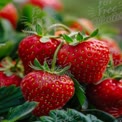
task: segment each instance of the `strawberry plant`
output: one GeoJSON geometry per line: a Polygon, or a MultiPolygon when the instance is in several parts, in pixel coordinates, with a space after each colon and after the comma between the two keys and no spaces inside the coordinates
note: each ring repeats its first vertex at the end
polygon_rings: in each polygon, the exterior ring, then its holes
{"type": "Polygon", "coordinates": [[[56,49],[60,42],[59,41],[55,39],[51,39],[51,38],[47,41],[49,42],[43,43],[43,41],[41,41],[41,37],[37,35],[33,35],[29,36],[23,39],[19,45],[19,55],[23,63],[25,70],[25,74],[26,74],[32,71],[31,67],[29,66],[30,62],[33,62],[36,57],[42,65],[45,59],[50,60],[52,59],[55,49],[56,49]]]}
{"type": "Polygon", "coordinates": [[[7,86],[9,87],[0,87],[0,116],[5,116],[7,112],[8,112],[11,107],[14,107],[23,103],[23,99],[22,101],[23,98],[21,90],[19,87],[11,86],[7,86]]]}
{"type": "Polygon", "coordinates": [[[114,40],[118,39],[113,37],[119,33],[111,33],[111,26],[108,30],[104,31],[100,28],[93,31],[95,27],[91,20],[85,18],[68,16],[63,13],[59,13],[59,10],[63,10],[62,5],[59,0],[31,0],[25,1],[13,0],[1,0],[0,3],[0,72],[0,122],[117,122],[121,121],[122,113],[122,66],[121,67],[122,59],[122,53],[120,47],[114,40]],[[103,33],[98,34],[98,30],[103,33]],[[108,35],[109,31],[112,35],[108,35]]]}
{"type": "Polygon", "coordinates": [[[15,61],[15,62],[10,59],[12,58],[7,57],[3,59],[0,63],[0,80],[1,78],[0,83],[0,87],[13,85],[18,86],[19,86],[22,80],[23,76],[23,67],[21,66],[21,62],[19,61],[15,61]]]}
{"type": "Polygon", "coordinates": [[[24,79],[22,80],[21,87],[23,94],[26,100],[39,102],[39,104],[34,111],[33,110],[34,115],[39,116],[46,115],[48,114],[50,110],[57,109],[63,107],[66,103],[74,94],[74,84],[72,80],[69,76],[65,75],[64,72],[68,67],[63,68],[65,69],[55,71],[55,65],[57,53],[60,48],[62,44],[63,43],[61,43],[56,50],[52,61],[52,65],[51,69],[49,68],[47,63],[45,61],[44,66],[40,65],[38,61],[36,59],[34,62],[35,66],[31,66],[36,70],[38,70],[38,71],[34,71],[26,75],[24,79]],[[39,69],[43,70],[41,71],[39,71],[39,69]]]}
{"type": "Polygon", "coordinates": [[[95,83],[99,81],[102,77],[107,65],[109,61],[109,52],[108,48],[105,43],[100,41],[93,38],[89,39],[89,38],[95,36],[97,32],[97,30],[91,34],[90,37],[83,37],[79,32],[76,36],[76,39],[73,40],[73,39],[66,35],[63,35],[63,37],[66,41],[66,42],[61,49],[58,54],[58,65],[61,65],[62,67],[67,65],[71,65],[70,70],[71,72],[74,76],[80,83],[84,83],[88,84],[91,83],[95,83]]]}
{"type": "Polygon", "coordinates": [[[109,64],[109,68],[107,68],[105,75],[104,73],[104,77],[98,84],[94,85],[91,85],[87,86],[86,93],[88,100],[95,106],[99,109],[100,109],[107,112],[116,117],[118,117],[122,115],[122,108],[121,103],[122,105],[121,101],[122,97],[122,86],[121,88],[122,82],[122,74],[119,69],[120,69],[121,65],[117,68],[111,67],[114,65],[112,60],[112,62],[109,64]]]}
{"type": "Polygon", "coordinates": [[[108,118],[108,120],[105,120],[105,118],[101,119],[98,119],[97,116],[96,116],[92,114],[86,114],[86,115],[82,113],[80,113],[80,112],[73,109],[69,109],[65,110],[56,110],[50,111],[50,115],[49,113],[50,116],[44,116],[40,117],[40,122],[46,122],[50,121],[51,122],[58,121],[62,122],[66,121],[67,122],[76,122],[80,121],[85,122],[116,122],[116,121],[112,116],[108,116],[107,113],[103,113],[99,111],[96,110],[96,112],[97,112],[104,115],[104,116],[108,118]]]}

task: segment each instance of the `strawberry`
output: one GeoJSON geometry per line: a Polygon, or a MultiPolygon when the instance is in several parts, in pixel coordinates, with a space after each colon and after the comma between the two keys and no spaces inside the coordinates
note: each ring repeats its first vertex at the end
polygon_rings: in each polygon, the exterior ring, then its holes
{"type": "Polygon", "coordinates": [[[86,93],[89,101],[97,108],[107,112],[111,114],[116,117],[118,117],[122,115],[122,79],[118,80],[113,78],[110,78],[103,80],[100,84],[96,85],[89,85],[86,90],[86,93]]]}
{"type": "Polygon", "coordinates": [[[1,61],[0,68],[0,87],[13,85],[18,86],[19,86],[21,81],[22,81],[22,70],[20,64],[15,63],[17,64],[15,64],[11,59],[7,57],[8,58],[6,58],[1,61]]]}
{"type": "Polygon", "coordinates": [[[109,50],[106,44],[105,43],[100,41],[93,38],[89,39],[88,39],[85,41],[76,43],[75,45],[68,44],[64,44],[62,48],[60,50],[58,54],[58,65],[62,66],[63,67],[67,65],[71,65],[70,71],[74,76],[80,83],[87,83],[87,84],[91,83],[95,83],[99,81],[102,77],[107,65],[109,61],[109,50]]]}
{"type": "Polygon", "coordinates": [[[13,75],[7,76],[4,72],[0,72],[0,87],[13,85],[18,86],[19,86],[22,79],[23,78],[21,78],[14,74],[13,75]]]}
{"type": "Polygon", "coordinates": [[[18,18],[18,14],[16,9],[15,6],[11,3],[7,4],[4,8],[1,9],[3,10],[0,10],[0,18],[4,18],[8,20],[12,25],[15,29],[16,27],[18,18]]]}
{"type": "Polygon", "coordinates": [[[122,63],[122,53],[120,48],[116,42],[116,41],[113,40],[113,39],[106,37],[100,39],[105,42],[108,46],[110,51],[110,55],[111,54],[113,58],[114,64],[116,66],[122,63]]]}
{"type": "Polygon", "coordinates": [[[66,75],[59,76],[55,74],[51,74],[47,72],[41,71],[34,71],[26,75],[24,79],[22,80],[21,87],[25,100],[31,101],[35,101],[39,103],[35,110],[33,111],[34,115],[39,116],[43,115],[47,115],[48,114],[50,110],[57,109],[58,109],[64,106],[71,97],[73,96],[74,92],[74,84],[70,77],[69,77],[66,75]]]}
{"type": "Polygon", "coordinates": [[[117,118],[118,117],[122,116],[122,106],[121,108],[117,107],[116,108],[114,107],[107,108],[107,107],[104,109],[102,110],[112,115],[117,118]]]}
{"type": "Polygon", "coordinates": [[[82,31],[86,32],[87,35],[91,34],[91,33],[94,29],[94,25],[93,24],[90,20],[83,18],[79,18],[81,19],[75,20],[71,23],[70,28],[74,30],[82,31]]]}
{"type": "Polygon", "coordinates": [[[41,37],[37,35],[30,35],[32,36],[28,36],[21,41],[19,45],[19,50],[18,48],[19,55],[23,63],[25,71],[25,75],[26,74],[32,71],[31,67],[29,66],[31,62],[33,62],[36,57],[42,65],[45,59],[46,59],[50,61],[52,58],[55,51],[55,50],[59,44],[59,41],[55,39],[49,39],[48,42],[41,42],[41,37]]]}
{"type": "Polygon", "coordinates": [[[60,0],[29,0],[29,4],[30,3],[33,5],[39,6],[41,8],[47,7],[51,7],[55,9],[56,10],[61,10],[63,8],[62,4],[60,0]]]}
{"type": "MultiPolygon", "coordinates": [[[[72,80],[69,76],[66,75],[61,73],[62,71],[60,73],[56,71],[55,70],[54,66],[52,65],[52,67],[50,70],[49,68],[47,64],[48,63],[44,63],[44,66],[40,65],[38,61],[38,60],[33,61],[35,62],[35,66],[40,66],[40,71],[39,68],[32,66],[38,71],[34,71],[30,73],[25,76],[21,83],[21,87],[25,100],[30,101],[35,101],[39,103],[37,107],[34,109],[33,114],[37,116],[48,115],[48,114],[50,111],[50,110],[62,108],[69,100],[73,96],[74,92],[74,84],[72,80]]],[[[53,59],[52,64],[54,64],[53,62],[55,62],[56,58],[53,58],[53,59]]],[[[56,51],[55,51],[55,54],[58,52],[56,51]]],[[[59,48],[56,49],[59,50],[59,48]]]]}

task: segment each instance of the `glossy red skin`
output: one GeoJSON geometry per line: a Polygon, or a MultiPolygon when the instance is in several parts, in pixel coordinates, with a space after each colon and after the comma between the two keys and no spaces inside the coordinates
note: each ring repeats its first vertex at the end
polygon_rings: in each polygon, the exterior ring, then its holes
{"type": "Polygon", "coordinates": [[[113,40],[109,38],[104,38],[100,40],[104,41],[108,46],[110,51],[110,55],[111,54],[113,58],[114,64],[116,66],[122,63],[122,53],[120,48],[117,43],[113,40]]]}
{"type": "Polygon", "coordinates": [[[25,100],[31,101],[35,101],[39,103],[37,107],[34,109],[33,114],[37,116],[48,115],[48,114],[50,110],[62,108],[69,100],[74,94],[74,84],[72,80],[69,76],[65,75],[60,76],[41,71],[35,71],[26,75],[24,79],[23,79],[21,83],[21,87],[25,100]]]}
{"type": "Polygon", "coordinates": [[[20,83],[22,80],[23,79],[18,76],[14,74],[10,76],[5,75],[5,74],[6,73],[0,72],[0,87],[13,85],[18,86],[20,86],[20,83]]]}
{"type": "Polygon", "coordinates": [[[43,43],[39,40],[42,38],[36,35],[32,35],[30,36],[29,36],[25,38],[20,42],[18,52],[24,66],[25,72],[25,74],[27,74],[32,71],[31,66],[30,68],[30,63],[34,64],[33,63],[35,58],[37,58],[42,65],[44,61],[44,60],[48,60],[47,61],[50,66],[51,60],[52,62],[53,55],[56,49],[60,42],[59,41],[54,39],[50,39],[49,42],[43,43]]]}
{"type": "Polygon", "coordinates": [[[102,77],[107,65],[109,61],[109,52],[108,48],[105,43],[94,39],[90,39],[75,46],[71,46],[67,44],[64,45],[60,50],[58,54],[58,65],[64,67],[71,64],[70,72],[71,70],[71,72],[77,80],[81,83],[87,83],[85,84],[95,83],[99,81],[102,77]]]}
{"type": "Polygon", "coordinates": [[[107,112],[117,118],[118,117],[122,116],[122,107],[117,108],[111,107],[109,108],[105,107],[107,108],[103,109],[103,111],[107,112]]]}
{"type": "Polygon", "coordinates": [[[86,90],[86,94],[88,99],[93,105],[99,109],[103,110],[113,115],[113,116],[118,117],[121,115],[122,115],[122,80],[118,80],[120,81],[113,79],[107,79],[103,81],[100,84],[96,85],[89,85],[86,90]]]}
{"type": "Polygon", "coordinates": [[[39,6],[41,8],[47,7],[51,7],[55,9],[56,10],[60,10],[64,7],[63,6],[60,0],[29,0],[29,4],[30,3],[34,5],[39,6]]]}
{"type": "Polygon", "coordinates": [[[11,2],[10,4],[8,4],[1,10],[0,11],[0,18],[2,18],[6,19],[11,23],[14,28],[16,28],[18,17],[17,9],[15,7],[11,2]]]}

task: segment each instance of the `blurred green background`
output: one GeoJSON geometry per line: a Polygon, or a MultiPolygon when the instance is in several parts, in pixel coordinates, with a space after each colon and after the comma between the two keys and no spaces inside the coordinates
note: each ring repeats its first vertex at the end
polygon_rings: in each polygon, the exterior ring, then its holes
{"type": "Polygon", "coordinates": [[[108,33],[113,31],[113,30],[117,29],[119,35],[115,35],[121,46],[122,48],[122,0],[60,0],[64,3],[64,7],[63,14],[65,14],[67,16],[72,15],[81,18],[87,18],[91,20],[97,26],[95,27],[102,29],[100,28],[107,30],[108,33]],[[97,21],[94,19],[98,19],[97,21]],[[110,28],[113,27],[114,29],[110,28]]]}
{"type": "MultiPolygon", "coordinates": [[[[64,4],[64,8],[63,13],[67,14],[68,15],[73,15],[75,16],[88,18],[94,20],[99,13],[99,17],[104,17],[102,16],[106,17],[111,16],[110,20],[108,20],[110,21],[106,23],[109,24],[115,24],[117,25],[115,26],[120,25],[118,26],[119,28],[122,23],[122,1],[120,0],[61,0],[64,4]]],[[[102,24],[104,24],[103,22],[102,24]]]]}

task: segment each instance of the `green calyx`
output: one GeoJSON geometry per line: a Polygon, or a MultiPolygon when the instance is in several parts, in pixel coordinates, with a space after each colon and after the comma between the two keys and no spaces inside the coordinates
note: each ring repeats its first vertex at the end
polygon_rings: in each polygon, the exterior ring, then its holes
{"type": "Polygon", "coordinates": [[[50,26],[48,27],[50,28],[42,28],[41,24],[37,23],[39,24],[37,24],[34,26],[33,27],[30,23],[29,27],[30,25],[30,29],[28,30],[23,30],[24,33],[37,35],[41,37],[40,42],[45,43],[49,41],[51,37],[52,38],[55,38],[53,39],[60,38],[60,36],[55,36],[55,32],[60,29],[61,30],[62,29],[69,33],[71,33],[71,31],[68,27],[64,25],[59,23],[55,24],[53,24],[50,26]]]}
{"type": "Polygon", "coordinates": [[[24,69],[22,65],[22,62],[19,60],[18,60],[14,62],[12,60],[10,57],[8,57],[4,58],[1,62],[1,64],[0,71],[5,73],[7,75],[5,76],[10,76],[14,74],[18,75],[19,77],[23,78],[24,74],[23,76],[24,72],[24,69]]]}
{"type": "Polygon", "coordinates": [[[46,60],[44,62],[42,66],[36,57],[35,61],[34,59],[34,66],[31,62],[30,67],[35,70],[40,70],[53,74],[61,75],[65,73],[66,73],[66,72],[70,67],[71,66],[67,66],[62,69],[60,67],[56,67],[56,63],[57,57],[58,52],[63,44],[63,42],[61,42],[57,48],[54,54],[51,64],[51,69],[49,66],[46,60]]]}
{"type": "Polygon", "coordinates": [[[122,64],[115,67],[113,61],[112,55],[110,55],[110,60],[105,73],[104,74],[103,79],[111,78],[114,79],[118,80],[122,79],[122,64]]]}
{"type": "Polygon", "coordinates": [[[72,32],[68,35],[64,34],[62,34],[62,37],[66,42],[67,43],[70,45],[74,46],[89,39],[90,38],[94,37],[98,34],[99,30],[97,28],[95,31],[88,36],[88,34],[87,36],[84,32],[80,33],[82,32],[72,32]]]}

